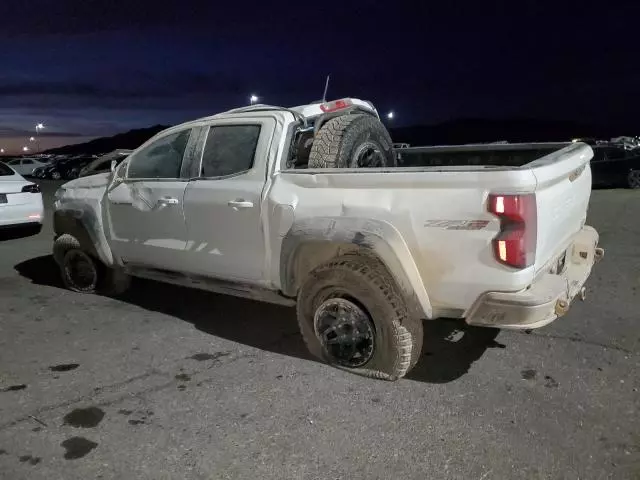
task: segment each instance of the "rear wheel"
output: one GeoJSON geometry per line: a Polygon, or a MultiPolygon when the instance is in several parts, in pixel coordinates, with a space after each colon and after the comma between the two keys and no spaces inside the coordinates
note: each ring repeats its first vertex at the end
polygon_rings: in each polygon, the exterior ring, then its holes
{"type": "Polygon", "coordinates": [[[61,176],[60,172],[56,171],[55,171],[51,173],[51,178],[55,180],[59,180],[61,177],[61,176]]]}
{"type": "Polygon", "coordinates": [[[297,307],[297,316],[302,335],[311,353],[315,356],[338,368],[362,375],[389,380],[396,380],[402,377],[417,363],[422,347],[423,333],[421,320],[411,317],[392,277],[381,262],[372,257],[356,255],[345,255],[325,263],[311,272],[299,291],[297,307]]]}
{"type": "Polygon", "coordinates": [[[627,184],[629,188],[634,189],[639,189],[640,187],[640,170],[631,170],[628,175],[627,180],[627,184]]]}
{"type": "Polygon", "coordinates": [[[354,114],[340,116],[329,120],[321,127],[314,140],[309,157],[308,168],[351,168],[396,166],[396,161],[393,151],[391,138],[385,127],[376,117],[366,114],[354,114]]]}

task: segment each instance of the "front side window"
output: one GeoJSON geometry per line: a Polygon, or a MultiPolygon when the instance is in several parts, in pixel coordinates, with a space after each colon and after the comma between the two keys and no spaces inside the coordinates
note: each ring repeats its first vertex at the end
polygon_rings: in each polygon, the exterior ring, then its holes
{"type": "Polygon", "coordinates": [[[162,137],[138,152],[131,159],[128,171],[128,178],[137,179],[147,178],[166,179],[180,178],[180,172],[183,159],[187,144],[189,140],[191,130],[189,129],[162,137]]]}
{"type": "Polygon", "coordinates": [[[259,125],[227,125],[210,127],[204,149],[201,170],[201,177],[217,177],[235,174],[250,170],[253,166],[254,158],[261,128],[259,125]]]}

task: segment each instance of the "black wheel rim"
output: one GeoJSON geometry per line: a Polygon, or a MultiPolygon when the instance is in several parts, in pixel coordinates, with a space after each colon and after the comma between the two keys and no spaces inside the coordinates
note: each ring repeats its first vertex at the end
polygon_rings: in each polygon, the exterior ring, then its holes
{"type": "Polygon", "coordinates": [[[346,299],[340,298],[332,298],[323,302],[318,308],[314,316],[314,324],[316,336],[320,341],[325,352],[332,362],[348,368],[356,368],[365,365],[373,356],[375,348],[375,332],[373,323],[370,317],[361,307],[346,299]]]}
{"type": "Polygon", "coordinates": [[[632,170],[629,174],[628,178],[629,186],[632,188],[640,188],[640,170],[632,170]]]}
{"type": "Polygon", "coordinates": [[[70,284],[74,287],[80,290],[88,290],[94,288],[97,282],[97,275],[96,266],[93,260],[84,252],[77,250],[71,250],[64,256],[64,266],[65,274],[70,284]]]}
{"type": "Polygon", "coordinates": [[[354,166],[359,168],[364,167],[383,167],[385,158],[381,148],[376,143],[370,142],[365,142],[357,148],[354,154],[354,166]]]}

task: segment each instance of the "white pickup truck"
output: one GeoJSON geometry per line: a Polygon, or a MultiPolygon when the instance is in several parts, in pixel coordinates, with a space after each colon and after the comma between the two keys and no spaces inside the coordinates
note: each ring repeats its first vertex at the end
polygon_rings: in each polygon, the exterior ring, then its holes
{"type": "Polygon", "coordinates": [[[423,321],[445,317],[464,318],[468,324],[507,329],[541,328],[566,312],[575,297],[584,297],[584,285],[595,261],[603,255],[595,229],[585,225],[591,189],[590,147],[584,144],[517,144],[450,147],[403,148],[401,165],[373,105],[353,98],[286,109],[262,105],[237,109],[170,128],[147,141],[111,172],[68,181],[56,192],[54,254],[66,285],[77,292],[118,292],[126,288],[132,275],[297,307],[300,331],[311,352],[334,366],[370,376],[393,380],[403,377],[421,357],[423,321]]]}

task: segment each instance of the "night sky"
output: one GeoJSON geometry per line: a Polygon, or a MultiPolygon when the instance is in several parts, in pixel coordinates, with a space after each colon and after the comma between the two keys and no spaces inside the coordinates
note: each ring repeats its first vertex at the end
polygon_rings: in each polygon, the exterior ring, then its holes
{"type": "Polygon", "coordinates": [[[368,0],[333,2],[265,2],[174,0],[4,0],[0,1],[0,146],[7,151],[21,148],[35,132],[35,124],[42,121],[47,127],[40,140],[42,149],[155,124],[171,124],[245,104],[253,92],[265,103],[290,106],[321,99],[326,73],[332,73],[329,97],[353,96],[372,100],[382,113],[393,109],[396,125],[430,124],[457,118],[534,118],[575,121],[592,125],[617,125],[630,135],[640,132],[640,9],[630,0],[620,5],[609,2],[599,8],[582,2],[486,1],[430,1],[407,3],[368,0]]]}

